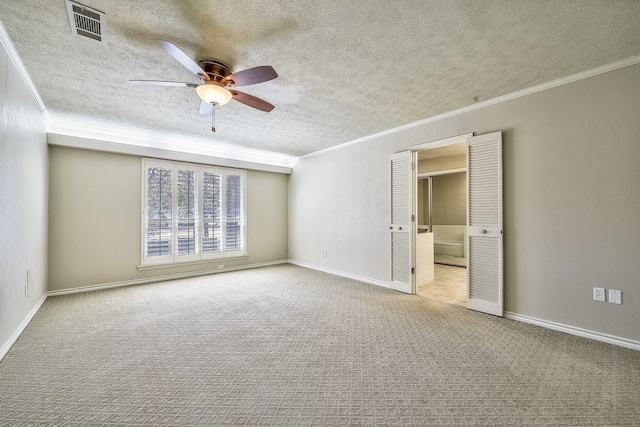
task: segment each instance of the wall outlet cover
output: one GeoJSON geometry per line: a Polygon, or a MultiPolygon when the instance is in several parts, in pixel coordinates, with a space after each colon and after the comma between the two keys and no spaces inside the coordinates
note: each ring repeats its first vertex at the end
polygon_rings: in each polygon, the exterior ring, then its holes
{"type": "Polygon", "coordinates": [[[609,303],[618,304],[622,304],[621,298],[621,294],[622,294],[620,290],[609,290],[609,303]]]}
{"type": "Polygon", "coordinates": [[[605,289],[603,288],[597,287],[593,287],[593,300],[602,302],[606,301],[605,293],[605,289]]]}

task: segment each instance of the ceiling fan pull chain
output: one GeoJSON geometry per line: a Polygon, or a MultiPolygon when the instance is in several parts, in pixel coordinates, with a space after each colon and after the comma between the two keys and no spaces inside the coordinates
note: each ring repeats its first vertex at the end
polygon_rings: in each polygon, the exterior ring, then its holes
{"type": "Polygon", "coordinates": [[[216,132],[215,127],[215,115],[216,107],[215,103],[212,103],[212,132],[216,132]]]}

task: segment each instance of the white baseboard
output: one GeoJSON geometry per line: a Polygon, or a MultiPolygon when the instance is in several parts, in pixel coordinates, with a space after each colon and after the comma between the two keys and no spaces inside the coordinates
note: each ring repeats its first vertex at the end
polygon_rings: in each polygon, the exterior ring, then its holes
{"type": "Polygon", "coordinates": [[[255,268],[288,263],[288,260],[278,260],[274,261],[244,265],[233,267],[226,267],[221,270],[205,270],[194,272],[176,274],[160,276],[156,276],[148,278],[100,284],[73,288],[51,291],[47,292],[49,296],[55,296],[85,292],[89,292],[97,290],[121,287],[173,280],[207,275],[255,268]]]}
{"type": "Polygon", "coordinates": [[[627,348],[638,351],[640,351],[640,342],[620,337],[584,329],[572,326],[531,317],[510,312],[505,312],[504,315],[505,318],[522,322],[536,325],[577,336],[583,337],[611,344],[627,348]]]}
{"type": "Polygon", "coordinates": [[[390,283],[383,281],[378,280],[352,274],[335,270],[329,269],[315,265],[305,263],[289,259],[288,262],[295,265],[320,271],[335,275],[368,283],[383,287],[390,288],[390,283]]]}
{"type": "Polygon", "coordinates": [[[13,345],[17,340],[33,318],[39,310],[49,294],[45,293],[32,309],[14,333],[4,345],[0,349],[0,360],[1,362],[13,345]]]}

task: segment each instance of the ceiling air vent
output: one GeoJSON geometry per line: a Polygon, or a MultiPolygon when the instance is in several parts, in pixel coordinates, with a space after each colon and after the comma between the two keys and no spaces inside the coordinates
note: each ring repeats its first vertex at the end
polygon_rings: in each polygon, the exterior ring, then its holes
{"type": "Polygon", "coordinates": [[[66,4],[71,31],[79,36],[86,37],[106,44],[106,16],[104,13],[72,1],[66,0],[66,4]]]}

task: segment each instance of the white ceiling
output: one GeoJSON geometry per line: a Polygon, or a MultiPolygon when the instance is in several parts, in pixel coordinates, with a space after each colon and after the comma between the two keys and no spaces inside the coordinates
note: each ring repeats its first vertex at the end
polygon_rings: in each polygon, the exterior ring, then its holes
{"type": "Polygon", "coordinates": [[[158,135],[180,135],[217,146],[223,144],[299,156],[596,67],[640,55],[640,1],[634,0],[531,0],[496,1],[370,0],[366,2],[329,0],[209,0],[82,0],[85,5],[107,13],[107,44],[71,35],[64,0],[0,1],[0,19],[23,62],[54,123],[158,135]],[[275,110],[267,114],[233,101],[217,110],[217,133],[210,131],[210,118],[198,115],[199,99],[192,88],[134,86],[129,79],[150,79],[198,82],[194,75],[173,59],[156,43],[155,38],[169,39],[193,58],[212,57],[227,63],[236,71],[260,65],[272,65],[280,76],[276,80],[241,89],[275,104],[275,110]]]}

